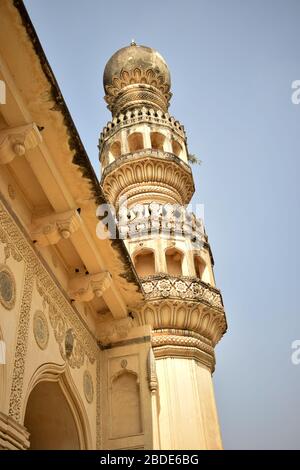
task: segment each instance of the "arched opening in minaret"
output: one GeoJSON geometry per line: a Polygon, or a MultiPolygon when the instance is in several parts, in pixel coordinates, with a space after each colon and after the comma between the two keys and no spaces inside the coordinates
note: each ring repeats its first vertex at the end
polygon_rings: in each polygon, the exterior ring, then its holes
{"type": "Polygon", "coordinates": [[[128,147],[130,152],[134,152],[140,150],[141,150],[144,148],[143,137],[142,133],[138,132],[134,132],[128,136],[128,147]]]}
{"type": "Polygon", "coordinates": [[[143,249],[137,253],[134,257],[134,265],[138,275],[141,277],[146,277],[155,274],[155,259],[153,250],[147,249],[143,249]]]}
{"type": "Polygon", "coordinates": [[[179,157],[182,151],[182,147],[176,140],[172,140],[172,150],[173,154],[174,154],[178,157],[179,157]]]}
{"type": "Polygon", "coordinates": [[[150,134],[151,142],[151,147],[154,149],[163,151],[164,150],[164,146],[165,136],[162,134],[157,132],[153,132],[150,134]]]}
{"type": "Polygon", "coordinates": [[[198,255],[194,255],[194,264],[196,275],[200,280],[203,280],[206,264],[202,258],[198,255]]]}
{"type": "Polygon", "coordinates": [[[113,157],[116,158],[120,157],[121,155],[121,145],[120,141],[115,141],[110,147],[110,151],[113,157]]]}
{"type": "Polygon", "coordinates": [[[166,250],[165,254],[166,258],[167,270],[170,275],[175,276],[181,276],[182,274],[182,266],[183,256],[182,252],[178,250],[175,248],[170,248],[166,250]]]}

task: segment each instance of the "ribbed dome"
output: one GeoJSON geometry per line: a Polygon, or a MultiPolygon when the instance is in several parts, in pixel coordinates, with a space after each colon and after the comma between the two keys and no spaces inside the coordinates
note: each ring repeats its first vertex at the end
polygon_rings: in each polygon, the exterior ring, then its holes
{"type": "Polygon", "coordinates": [[[154,49],[144,46],[139,46],[133,43],[131,45],[120,49],[110,58],[105,67],[103,78],[103,83],[106,94],[105,98],[113,114],[138,105],[146,105],[166,111],[168,107],[168,103],[171,96],[170,91],[171,80],[168,67],[162,56],[154,49]],[[126,88],[127,93],[124,93],[126,88]]]}

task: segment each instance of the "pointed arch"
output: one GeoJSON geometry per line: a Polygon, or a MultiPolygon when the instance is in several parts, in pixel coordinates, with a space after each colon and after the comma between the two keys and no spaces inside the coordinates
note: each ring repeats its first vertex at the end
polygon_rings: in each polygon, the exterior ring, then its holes
{"type": "Polygon", "coordinates": [[[126,369],[122,369],[115,374],[111,379],[110,393],[110,397],[111,436],[115,438],[118,437],[127,437],[133,435],[138,435],[143,431],[142,424],[140,390],[138,376],[134,371],[126,369]]]}
{"type": "Polygon", "coordinates": [[[146,248],[142,248],[133,254],[133,257],[134,265],[138,275],[141,277],[145,277],[156,274],[155,273],[155,254],[153,249],[146,248]]]}
{"type": "Polygon", "coordinates": [[[162,151],[164,150],[165,135],[159,132],[152,132],[150,133],[151,145],[152,149],[154,149],[162,151]]]}
{"type": "MultiPolygon", "coordinates": [[[[92,440],[90,427],[88,417],[81,397],[73,380],[68,366],[51,363],[46,363],[39,367],[32,376],[28,386],[24,401],[24,405],[22,413],[22,419],[26,427],[26,411],[28,406],[31,394],[40,387],[49,384],[56,384],[56,391],[61,392],[61,403],[63,398],[65,404],[68,408],[71,415],[74,421],[78,438],[78,445],[80,449],[92,449],[92,440]]],[[[48,392],[54,387],[48,386],[48,392]]]]}
{"type": "Polygon", "coordinates": [[[129,152],[133,152],[144,149],[143,134],[140,132],[134,132],[128,136],[128,144],[129,152]]]}
{"type": "Polygon", "coordinates": [[[165,254],[166,259],[167,271],[171,276],[181,276],[182,274],[182,264],[184,255],[183,254],[180,250],[174,247],[171,247],[166,249],[165,254]]]}

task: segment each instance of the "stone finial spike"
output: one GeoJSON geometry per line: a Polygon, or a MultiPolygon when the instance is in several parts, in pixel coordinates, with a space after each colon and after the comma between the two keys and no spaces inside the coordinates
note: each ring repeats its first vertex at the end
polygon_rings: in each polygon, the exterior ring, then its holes
{"type": "Polygon", "coordinates": [[[131,42],[131,46],[136,46],[136,43],[134,39],[132,39],[131,42]]]}

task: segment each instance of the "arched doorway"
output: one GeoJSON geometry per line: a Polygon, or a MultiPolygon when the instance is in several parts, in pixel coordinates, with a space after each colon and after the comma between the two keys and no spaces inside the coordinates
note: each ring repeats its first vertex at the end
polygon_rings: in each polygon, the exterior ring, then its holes
{"type": "Polygon", "coordinates": [[[34,375],[29,386],[25,409],[24,410],[24,425],[30,434],[30,450],[66,450],[87,449],[91,448],[91,436],[89,422],[82,401],[74,384],[68,369],[54,364],[45,364],[38,369],[34,375]]]}
{"type": "Polygon", "coordinates": [[[76,424],[69,405],[58,383],[56,382],[42,381],[36,385],[30,394],[27,405],[25,417],[25,426],[30,434],[30,449],[35,450],[60,449],[58,450],[73,449],[80,449],[79,437],[77,431],[76,424]]]}

